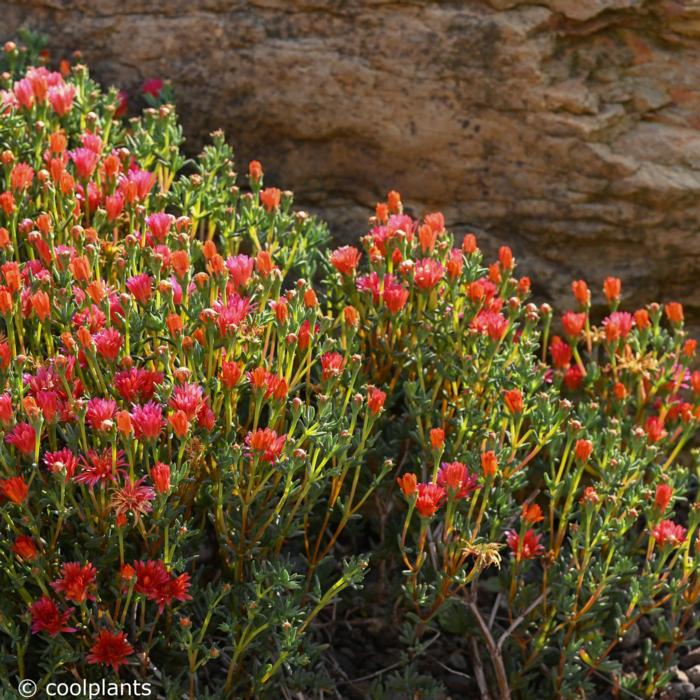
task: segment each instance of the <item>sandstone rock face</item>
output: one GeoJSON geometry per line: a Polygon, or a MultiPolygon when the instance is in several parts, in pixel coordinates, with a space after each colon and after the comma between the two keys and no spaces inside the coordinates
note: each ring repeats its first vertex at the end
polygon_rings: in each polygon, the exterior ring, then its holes
{"type": "Polygon", "coordinates": [[[700,7],[692,0],[467,0],[456,2],[437,0],[167,0],[0,0],[0,33],[8,39],[23,23],[50,35],[51,48],[60,55],[80,48],[98,79],[134,89],[148,76],[172,79],[187,136],[195,148],[209,131],[223,126],[243,163],[254,156],[264,163],[268,183],[295,190],[297,201],[327,217],[339,236],[351,237],[364,232],[368,208],[391,188],[399,189],[414,214],[441,208],[453,229],[482,231],[481,242],[488,252],[507,241],[543,297],[561,298],[568,295],[571,278],[585,277],[598,293],[605,275],[622,276],[628,303],[680,299],[700,321],[700,289],[695,283],[700,264],[700,7]]]}

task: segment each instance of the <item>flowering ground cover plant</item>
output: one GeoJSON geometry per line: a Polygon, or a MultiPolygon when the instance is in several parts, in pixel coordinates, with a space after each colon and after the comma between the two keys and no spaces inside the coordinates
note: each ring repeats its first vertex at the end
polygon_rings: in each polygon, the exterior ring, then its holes
{"type": "Polygon", "coordinates": [[[360,377],[361,359],[333,337],[333,319],[322,314],[314,287],[301,278],[285,285],[285,279],[314,271],[311,256],[326,230],[311,218],[290,210],[290,195],[262,185],[262,168],[253,162],[248,173],[249,193],[238,196],[230,151],[219,134],[187,173],[181,175],[180,136],[172,107],[159,105],[126,126],[117,119],[117,93],[102,94],[81,65],[54,73],[42,65],[24,65],[22,53],[12,43],[4,48],[11,69],[0,97],[0,316],[0,449],[3,543],[0,677],[12,689],[18,678],[32,677],[42,689],[50,680],[118,678],[148,680],[162,697],[264,697],[283,675],[290,688],[313,669],[314,656],[303,635],[320,611],[346,587],[360,584],[366,563],[359,555],[335,561],[333,545],[376,484],[358,486],[358,478],[385,395],[360,377]]]}
{"type": "Polygon", "coordinates": [[[700,373],[690,371],[697,344],[683,332],[683,313],[680,304],[652,305],[633,314],[619,310],[620,280],[606,279],[603,291],[610,312],[595,326],[590,315],[590,291],[583,280],[572,283],[576,306],[555,321],[551,308],[528,303],[530,280],[516,277],[512,251],[502,246],[496,261],[485,268],[473,234],[456,247],[439,213],[417,221],[403,213],[399,195],[391,192],[387,203],[378,205],[372,231],[362,240],[364,250],[345,245],[329,254],[331,298],[354,326],[369,367],[370,381],[389,385],[392,407],[385,415],[387,449],[401,466],[395,486],[406,501],[404,525],[395,532],[403,565],[407,642],[414,650],[437,630],[468,637],[472,673],[482,696],[586,697],[603,681],[647,697],[668,683],[675,652],[699,627],[694,609],[699,593],[695,456],[689,463],[678,458],[698,427],[700,373]],[[642,622],[646,634],[634,674],[624,673],[617,650],[627,633],[642,622]]]}
{"type": "Polygon", "coordinates": [[[601,318],[592,313],[587,283],[573,282],[571,308],[561,313],[530,301],[530,280],[518,276],[510,248],[487,266],[473,234],[456,243],[439,212],[412,219],[395,191],[379,206],[361,243],[329,249],[326,226],[292,207],[292,194],[266,185],[262,166],[253,160],[243,178],[236,175],[232,152],[219,132],[198,158],[187,160],[168,86],[156,79],[143,86],[144,113],[127,120],[125,96],[98,88],[81,64],[50,69],[27,34],[28,48],[5,45],[0,88],[0,496],[0,681],[10,694],[26,676],[43,691],[51,680],[149,682],[159,698],[368,696],[379,697],[444,697],[445,664],[428,655],[430,645],[467,652],[468,693],[485,697],[588,697],[606,688],[649,698],[667,685],[675,658],[698,632],[697,458],[691,447],[700,415],[700,372],[693,371],[696,345],[684,332],[682,307],[672,302],[628,312],[620,309],[621,282],[608,278],[597,293],[609,309],[601,318]],[[333,644],[357,619],[373,614],[392,620],[400,639],[382,642],[397,659],[360,679],[345,678],[333,644]],[[375,588],[351,596],[369,574],[375,588]]]}

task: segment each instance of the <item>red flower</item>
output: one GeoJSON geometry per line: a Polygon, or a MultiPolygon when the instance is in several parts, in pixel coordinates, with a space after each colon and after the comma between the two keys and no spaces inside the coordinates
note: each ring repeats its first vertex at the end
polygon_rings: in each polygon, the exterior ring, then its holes
{"type": "Polygon", "coordinates": [[[120,352],[123,342],[122,336],[117,329],[109,327],[103,329],[94,334],[93,338],[98,354],[105,359],[112,361],[116,360],[120,352]]]}
{"type": "Polygon", "coordinates": [[[71,479],[75,473],[78,462],[77,458],[68,448],[64,448],[56,452],[44,453],[44,462],[47,468],[53,473],[65,472],[66,479],[71,479]]]}
{"type": "Polygon", "coordinates": [[[151,468],[151,479],[154,485],[155,489],[158,493],[167,493],[170,489],[170,481],[171,471],[169,466],[163,463],[159,462],[151,468]]]}
{"type": "Polygon", "coordinates": [[[28,486],[22,476],[15,476],[4,480],[0,480],[0,494],[10,501],[18,505],[22,504],[25,501],[28,494],[28,486]]]}
{"type": "Polygon", "coordinates": [[[168,572],[163,562],[159,561],[147,560],[149,561],[134,561],[134,567],[137,578],[135,590],[143,595],[148,599],[158,604],[161,612],[165,606],[171,604],[176,600],[183,602],[191,599],[188,593],[189,585],[189,575],[185,573],[175,578],[168,572]]]}
{"type": "Polygon", "coordinates": [[[562,369],[567,367],[570,364],[572,356],[572,348],[558,336],[554,336],[550,344],[550,354],[551,352],[553,366],[558,369],[562,369]]]}
{"type": "Polygon", "coordinates": [[[95,586],[97,572],[94,566],[90,563],[83,565],[77,562],[73,562],[63,564],[61,570],[63,576],[50,584],[58,592],[62,592],[67,599],[79,604],[93,597],[90,592],[95,586]]]}
{"type": "Polygon", "coordinates": [[[322,379],[325,381],[331,378],[335,378],[342,374],[345,363],[345,361],[342,355],[336,352],[325,353],[321,358],[322,372],[322,379]]]}
{"type": "Polygon", "coordinates": [[[562,324],[565,334],[571,341],[575,341],[581,334],[585,326],[586,318],[586,313],[576,313],[572,311],[567,311],[562,318],[562,324]]]}
{"type": "Polygon", "coordinates": [[[409,291],[400,284],[396,283],[385,285],[382,295],[384,303],[391,313],[394,314],[398,313],[405,305],[409,297],[409,291]]]}
{"type": "Polygon", "coordinates": [[[131,412],[131,417],[136,437],[140,440],[152,440],[157,439],[160,435],[164,424],[162,412],[162,407],[154,402],[150,401],[142,406],[135,405],[131,412]]]}
{"type": "Polygon", "coordinates": [[[149,78],[142,84],[141,90],[142,94],[151,96],[154,98],[158,98],[164,86],[164,81],[159,78],[149,78]]]}
{"type": "Polygon", "coordinates": [[[655,508],[661,513],[665,512],[673,496],[673,489],[668,483],[657,484],[655,496],[655,508]]]}
{"type": "Polygon", "coordinates": [[[18,424],[6,435],[5,440],[6,443],[14,446],[21,453],[29,455],[33,455],[36,443],[36,432],[31,424],[24,422],[18,424]]]}
{"type": "Polygon", "coordinates": [[[576,458],[583,462],[587,462],[593,450],[593,445],[590,440],[582,439],[578,439],[575,445],[575,452],[576,458]]]}
{"type": "Polygon", "coordinates": [[[508,390],[504,392],[504,401],[508,410],[512,414],[517,414],[522,413],[524,406],[522,394],[518,389],[514,389],[512,390],[508,390]]]}
{"type": "Polygon", "coordinates": [[[536,533],[531,529],[526,531],[521,539],[517,532],[510,530],[506,532],[506,536],[507,544],[513,553],[517,561],[520,561],[534,558],[540,555],[544,552],[544,548],[540,543],[541,535],[536,533]]]}
{"type": "Polygon", "coordinates": [[[32,538],[25,535],[19,535],[16,539],[13,545],[12,550],[19,558],[28,561],[33,560],[37,555],[37,548],[32,538]]]}
{"type": "Polygon", "coordinates": [[[103,629],[98,634],[90,651],[91,652],[86,658],[89,664],[99,664],[111,666],[116,673],[121,665],[126,664],[126,658],[134,652],[133,648],[128,642],[123,632],[113,633],[103,629]]]}
{"type": "Polygon", "coordinates": [[[674,547],[678,546],[684,542],[687,531],[684,527],[669,520],[663,520],[654,527],[652,535],[660,547],[667,545],[674,547]]]}
{"type": "Polygon", "coordinates": [[[577,365],[573,365],[567,369],[564,375],[564,384],[569,391],[574,391],[580,388],[583,382],[584,376],[581,368],[577,365]]]}
{"type": "Polygon", "coordinates": [[[138,517],[152,511],[151,503],[155,497],[155,491],[151,487],[143,485],[144,477],[134,482],[129,480],[123,487],[114,490],[110,504],[118,517],[125,517],[130,512],[138,517]]]}
{"type": "Polygon", "coordinates": [[[440,507],[446,495],[445,489],[441,485],[430,483],[422,483],[417,485],[418,495],[416,502],[416,507],[421,517],[428,518],[432,517],[440,507]]]}
{"type": "Polygon", "coordinates": [[[256,160],[249,161],[248,172],[250,180],[254,183],[259,182],[263,176],[263,170],[262,166],[260,162],[256,160]]]}
{"type": "Polygon", "coordinates": [[[74,608],[69,608],[61,614],[55,602],[45,596],[34,602],[30,607],[32,622],[31,631],[33,635],[43,631],[52,636],[62,633],[73,633],[77,629],[67,625],[67,622],[74,608]]]}
{"type": "Polygon", "coordinates": [[[476,476],[469,473],[467,467],[461,462],[456,461],[449,463],[443,463],[439,471],[437,481],[438,485],[444,488],[451,498],[462,499],[470,495],[478,487],[478,481],[476,476]]]}
{"type": "Polygon", "coordinates": [[[117,405],[115,401],[110,399],[92,398],[88,403],[88,407],[86,415],[86,419],[93,430],[100,431],[110,431],[114,424],[113,420],[117,405]]]}
{"type": "Polygon", "coordinates": [[[343,246],[332,252],[330,260],[332,264],[342,275],[351,276],[356,269],[361,257],[361,253],[354,246],[343,246]]]}
{"type": "Polygon", "coordinates": [[[409,498],[415,494],[417,490],[417,479],[415,474],[411,473],[407,473],[400,477],[397,478],[397,482],[403,494],[407,498],[409,498]]]}
{"type": "Polygon", "coordinates": [[[426,290],[434,288],[444,275],[444,269],[441,263],[431,258],[426,258],[416,262],[414,273],[414,280],[416,285],[419,289],[426,290]]]}
{"type": "Polygon", "coordinates": [[[649,442],[653,444],[660,441],[666,434],[664,427],[664,420],[660,417],[652,416],[647,419],[644,428],[649,442]]]}
{"type": "Polygon", "coordinates": [[[163,373],[151,371],[143,369],[133,368],[129,370],[119,372],[114,375],[114,385],[122,398],[129,403],[145,402],[150,400],[153,396],[155,392],[155,387],[163,381],[163,373]]]}
{"type": "Polygon", "coordinates": [[[283,449],[287,435],[278,436],[276,432],[268,428],[263,429],[259,429],[254,432],[249,432],[244,441],[251,451],[260,454],[263,461],[272,462],[279,458],[283,449]]]}
{"type": "Polygon", "coordinates": [[[379,414],[383,407],[386,399],[386,393],[374,386],[370,386],[368,389],[368,394],[367,398],[368,402],[368,406],[372,414],[375,415],[379,414]]]}
{"type": "Polygon", "coordinates": [[[89,450],[86,457],[81,458],[82,469],[80,474],[74,477],[74,482],[85,484],[92,488],[102,481],[106,481],[110,482],[115,480],[117,472],[125,465],[123,452],[119,451],[117,455],[116,470],[113,469],[113,465],[112,452],[110,448],[105,448],[101,454],[94,450],[89,450]]]}

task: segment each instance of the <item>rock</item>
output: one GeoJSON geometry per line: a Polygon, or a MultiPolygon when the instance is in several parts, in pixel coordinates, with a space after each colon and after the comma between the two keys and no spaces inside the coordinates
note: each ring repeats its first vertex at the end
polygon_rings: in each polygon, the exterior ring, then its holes
{"type": "Polygon", "coordinates": [[[679,700],[684,700],[690,697],[690,694],[694,692],[695,688],[692,683],[686,682],[674,682],[670,684],[670,689],[673,697],[677,698],[679,700]]]}
{"type": "Polygon", "coordinates": [[[691,667],[687,670],[686,674],[689,681],[696,687],[700,686],[700,664],[691,667]]]}
{"type": "Polygon", "coordinates": [[[513,246],[522,273],[532,275],[538,296],[571,304],[570,280],[585,277],[601,299],[600,284],[607,274],[624,278],[624,302],[633,307],[653,299],[682,301],[695,330],[700,326],[700,234],[700,10],[691,2],[617,0],[465,0],[459,3],[437,0],[391,3],[374,0],[258,0],[248,3],[225,0],[153,2],[141,0],[0,0],[1,38],[11,38],[23,23],[47,34],[56,58],[79,48],[98,79],[128,88],[134,96],[145,78],[159,76],[172,80],[191,149],[198,149],[209,130],[225,128],[243,163],[254,156],[264,163],[268,184],[292,188],[300,204],[328,218],[339,238],[363,234],[368,210],[393,187],[401,191],[413,214],[441,208],[454,231],[476,230],[489,257],[504,242],[513,246]]]}
{"type": "Polygon", "coordinates": [[[674,676],[675,680],[679,682],[689,682],[689,678],[687,674],[682,670],[676,667],[676,668],[672,669],[674,676]]]}
{"type": "Polygon", "coordinates": [[[678,666],[682,669],[688,669],[692,667],[700,664],[700,647],[690,650],[690,651],[682,657],[680,658],[678,666]]]}

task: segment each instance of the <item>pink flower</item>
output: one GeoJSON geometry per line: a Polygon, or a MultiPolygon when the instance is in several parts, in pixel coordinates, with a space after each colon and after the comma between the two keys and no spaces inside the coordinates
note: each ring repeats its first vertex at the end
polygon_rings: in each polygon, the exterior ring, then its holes
{"type": "Polygon", "coordinates": [[[50,88],[48,92],[48,98],[52,108],[59,117],[63,117],[72,109],[73,101],[75,94],[75,86],[68,84],[62,84],[50,88]]]}
{"type": "Polygon", "coordinates": [[[89,148],[81,147],[69,152],[70,157],[74,164],[79,177],[84,180],[89,180],[94,172],[99,159],[99,155],[89,148]]]}
{"type": "Polygon", "coordinates": [[[92,398],[88,403],[86,419],[93,430],[100,431],[108,431],[112,429],[113,425],[113,418],[117,408],[116,402],[110,399],[92,398]]]}
{"type": "Polygon", "coordinates": [[[254,259],[244,254],[229,257],[226,261],[226,266],[229,272],[229,275],[236,289],[242,288],[246,286],[252,275],[254,267],[254,259]]]}
{"type": "Polygon", "coordinates": [[[175,219],[172,215],[163,212],[159,212],[149,216],[146,220],[149,229],[153,237],[160,242],[166,241],[165,240],[175,219]]]}
{"type": "Polygon", "coordinates": [[[170,399],[169,406],[177,411],[180,410],[186,415],[188,421],[194,420],[203,404],[203,389],[200,385],[188,383],[176,386],[170,399]]]}
{"type": "Polygon", "coordinates": [[[152,289],[152,278],[146,273],[142,273],[128,278],[126,282],[126,287],[132,294],[137,301],[143,305],[147,304],[151,297],[152,289]]]}
{"type": "Polygon", "coordinates": [[[24,422],[16,425],[5,437],[5,442],[15,447],[20,452],[27,455],[33,455],[36,443],[36,433],[31,424],[24,422]]]}
{"type": "Polygon", "coordinates": [[[152,440],[159,437],[163,427],[164,423],[162,412],[162,407],[154,402],[150,401],[142,406],[135,405],[131,412],[131,417],[135,433],[137,439],[142,440],[152,440]]]}
{"type": "Polygon", "coordinates": [[[98,354],[105,359],[115,361],[119,355],[123,342],[121,334],[114,328],[105,328],[94,334],[93,338],[98,354]]]}

